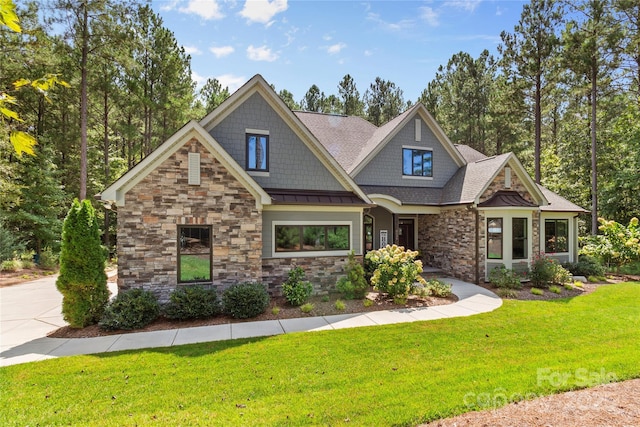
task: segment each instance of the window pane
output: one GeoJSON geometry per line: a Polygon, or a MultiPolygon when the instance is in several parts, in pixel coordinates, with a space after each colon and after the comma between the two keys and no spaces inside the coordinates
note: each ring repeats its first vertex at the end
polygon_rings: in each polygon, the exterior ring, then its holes
{"type": "Polygon", "coordinates": [[[487,225],[487,258],[492,259],[502,259],[502,237],[503,233],[502,228],[502,218],[489,218],[487,225]]]}
{"type": "Polygon", "coordinates": [[[248,136],[247,148],[248,152],[247,159],[248,163],[247,168],[250,169],[256,169],[256,145],[257,140],[256,136],[250,135],[252,136],[248,136]]]}
{"type": "Polygon", "coordinates": [[[326,250],[325,233],[325,226],[305,226],[303,229],[304,237],[303,246],[303,250],[326,250]]]}
{"type": "Polygon", "coordinates": [[[266,160],[267,152],[267,137],[265,136],[258,137],[258,142],[256,146],[256,151],[255,155],[256,159],[256,169],[265,170],[267,169],[267,158],[266,160]]]}
{"type": "Polygon", "coordinates": [[[512,223],[512,259],[526,259],[528,253],[527,249],[528,245],[527,234],[527,218],[513,218],[512,223]]]}
{"type": "Polygon", "coordinates": [[[349,238],[349,226],[327,226],[327,232],[328,250],[334,250],[349,249],[350,245],[349,238]]]}
{"type": "Polygon", "coordinates": [[[425,151],[422,155],[422,176],[432,176],[432,153],[429,151],[425,151]]]}
{"type": "Polygon", "coordinates": [[[300,250],[300,226],[276,226],[276,251],[296,251],[300,250]]]}
{"type": "Polygon", "coordinates": [[[179,256],[178,260],[179,282],[207,281],[211,281],[211,228],[207,226],[205,227],[180,226],[178,230],[179,234],[179,246],[178,250],[179,256]]]}
{"type": "Polygon", "coordinates": [[[545,220],[545,252],[549,253],[564,252],[568,252],[568,220],[545,220]]]}
{"type": "Polygon", "coordinates": [[[568,220],[559,220],[556,222],[557,238],[557,252],[568,252],[568,220]]]}
{"type": "Polygon", "coordinates": [[[412,175],[412,162],[413,164],[412,150],[408,149],[403,149],[403,174],[406,175],[412,175]]]}
{"type": "Polygon", "coordinates": [[[204,254],[202,255],[181,255],[180,260],[180,282],[199,281],[211,281],[211,273],[210,254],[204,254]]]}

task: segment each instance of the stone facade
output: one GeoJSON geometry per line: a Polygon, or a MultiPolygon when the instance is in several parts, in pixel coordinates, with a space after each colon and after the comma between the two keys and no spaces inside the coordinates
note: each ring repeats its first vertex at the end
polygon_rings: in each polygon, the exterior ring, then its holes
{"type": "Polygon", "coordinates": [[[220,289],[234,283],[245,281],[260,281],[262,277],[261,253],[262,245],[262,216],[251,193],[201,144],[194,138],[186,143],[126,194],[125,205],[118,208],[118,289],[141,288],[152,290],[162,302],[168,300],[169,295],[178,285],[177,275],[178,225],[199,224],[212,226],[212,284],[220,289]],[[200,153],[201,185],[188,185],[188,152],[200,153]]]}
{"type": "MultiPolygon", "coordinates": [[[[268,290],[271,295],[282,295],[281,286],[288,276],[288,271],[297,266],[302,266],[306,273],[307,279],[314,285],[314,294],[325,294],[335,289],[335,285],[339,278],[345,276],[344,267],[348,260],[348,256],[338,256],[336,257],[314,257],[292,258],[266,258],[262,260],[262,281],[268,285],[268,290]]],[[[359,263],[363,261],[362,256],[355,256],[359,263]]]]}
{"type": "MultiPolygon", "coordinates": [[[[422,254],[425,265],[436,267],[457,278],[474,283],[476,279],[476,212],[465,207],[456,209],[446,209],[437,215],[420,215],[418,219],[418,247],[422,254]]],[[[479,259],[484,260],[484,236],[483,227],[479,229],[479,259]]],[[[480,262],[480,278],[484,273],[484,263],[480,262]]],[[[480,224],[484,219],[480,213],[480,224]]]]}
{"type": "Polygon", "coordinates": [[[503,168],[479,199],[479,203],[486,201],[498,191],[500,190],[509,190],[518,192],[527,202],[535,203],[535,201],[522,182],[518,177],[513,169],[511,172],[511,187],[507,189],[505,185],[505,170],[503,168]]]}

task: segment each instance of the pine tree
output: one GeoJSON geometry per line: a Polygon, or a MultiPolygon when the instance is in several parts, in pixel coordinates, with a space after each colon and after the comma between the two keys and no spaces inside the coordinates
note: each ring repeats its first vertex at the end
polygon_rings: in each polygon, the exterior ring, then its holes
{"type": "Polygon", "coordinates": [[[79,201],[75,199],[63,224],[62,241],[60,260],[60,274],[56,283],[58,290],[63,294],[62,313],[65,320],[74,328],[80,328],[99,322],[108,299],[107,279],[104,269],[105,257],[100,242],[100,234],[94,208],[88,200],[79,201]]]}

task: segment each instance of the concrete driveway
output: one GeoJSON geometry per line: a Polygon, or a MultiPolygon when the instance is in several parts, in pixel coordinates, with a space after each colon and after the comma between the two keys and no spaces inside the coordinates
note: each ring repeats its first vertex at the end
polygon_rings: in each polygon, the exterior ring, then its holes
{"type": "MultiPolygon", "coordinates": [[[[0,366],[42,359],[44,354],[48,353],[60,345],[60,340],[47,338],[47,334],[67,324],[63,319],[61,312],[62,296],[57,289],[55,283],[58,275],[54,275],[26,283],[0,288],[0,366]],[[8,363],[7,359],[11,359],[12,363],[8,363]]],[[[114,292],[115,284],[110,283],[110,290],[114,292]]]]}

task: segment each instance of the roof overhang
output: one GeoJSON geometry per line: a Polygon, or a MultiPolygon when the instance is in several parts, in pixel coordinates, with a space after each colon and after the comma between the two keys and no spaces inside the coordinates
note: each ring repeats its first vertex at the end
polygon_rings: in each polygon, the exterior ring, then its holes
{"type": "Polygon", "coordinates": [[[383,194],[369,194],[369,197],[376,205],[384,208],[395,214],[439,214],[441,211],[440,207],[436,206],[416,205],[404,204],[399,200],[391,196],[383,194]]]}

